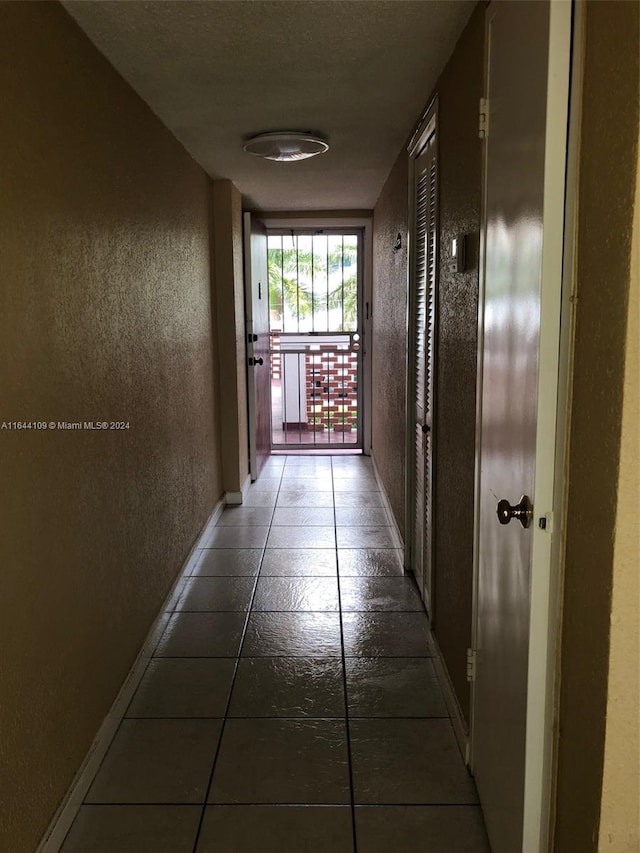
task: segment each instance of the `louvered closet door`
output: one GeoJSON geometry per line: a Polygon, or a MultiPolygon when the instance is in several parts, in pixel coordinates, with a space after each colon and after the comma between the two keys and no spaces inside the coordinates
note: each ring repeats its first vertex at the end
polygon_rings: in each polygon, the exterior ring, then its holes
{"type": "Polygon", "coordinates": [[[415,223],[413,267],[413,333],[415,413],[414,426],[414,478],[415,500],[413,555],[413,568],[427,608],[431,613],[432,591],[432,561],[433,539],[432,525],[433,507],[433,431],[435,311],[437,179],[435,133],[415,162],[414,197],[415,223]]]}

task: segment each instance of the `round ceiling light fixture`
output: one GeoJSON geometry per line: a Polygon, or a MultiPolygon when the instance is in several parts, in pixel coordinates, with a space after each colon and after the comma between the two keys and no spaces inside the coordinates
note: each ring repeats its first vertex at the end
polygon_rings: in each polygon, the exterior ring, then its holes
{"type": "Polygon", "coordinates": [[[330,146],[325,140],[314,134],[307,132],[285,131],[273,131],[259,134],[248,139],[243,146],[244,151],[255,156],[271,160],[288,162],[306,159],[326,152],[330,146]]]}

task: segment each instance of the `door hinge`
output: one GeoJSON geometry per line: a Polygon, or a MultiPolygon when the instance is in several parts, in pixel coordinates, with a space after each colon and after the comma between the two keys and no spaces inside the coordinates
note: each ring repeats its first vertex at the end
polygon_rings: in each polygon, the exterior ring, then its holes
{"type": "Polygon", "coordinates": [[[479,138],[484,139],[488,137],[489,123],[489,102],[487,98],[480,98],[479,105],[479,138]]]}
{"type": "Polygon", "coordinates": [[[474,682],[476,677],[476,651],[472,649],[467,649],[467,667],[466,676],[468,682],[474,682]]]}

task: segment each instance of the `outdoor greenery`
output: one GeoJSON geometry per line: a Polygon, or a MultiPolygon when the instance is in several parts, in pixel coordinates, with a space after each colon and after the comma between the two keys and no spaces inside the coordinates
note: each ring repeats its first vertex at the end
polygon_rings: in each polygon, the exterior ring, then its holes
{"type": "Polygon", "coordinates": [[[284,248],[282,240],[277,248],[270,244],[268,252],[269,304],[272,315],[285,321],[285,314],[302,319],[313,317],[316,330],[329,331],[353,331],[357,324],[357,248],[355,241],[343,244],[335,241],[331,247],[325,242],[322,251],[310,251],[304,246],[300,246],[296,237],[290,248],[284,248]],[[339,320],[336,328],[326,329],[328,311],[339,311],[339,320]]]}

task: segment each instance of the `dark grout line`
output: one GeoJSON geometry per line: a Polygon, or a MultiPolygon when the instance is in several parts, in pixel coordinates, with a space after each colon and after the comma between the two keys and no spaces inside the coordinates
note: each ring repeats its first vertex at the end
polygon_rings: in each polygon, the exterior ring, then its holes
{"type": "MultiPolygon", "coordinates": [[[[206,810],[209,793],[213,780],[216,765],[218,760],[234,687],[238,672],[242,648],[248,627],[250,615],[250,608],[246,613],[240,642],[235,660],[235,665],[230,685],[215,752],[205,794],[203,806],[194,842],[193,853],[195,852],[198,845],[206,810]]],[[[255,595],[257,587],[258,575],[255,576],[252,598],[252,602],[255,595]]],[[[260,566],[264,557],[264,549],[263,547],[260,566]]]]}
{"type": "MultiPolygon", "coordinates": [[[[353,852],[358,853],[355,810],[355,798],[353,764],[351,742],[349,705],[346,666],[346,660],[341,596],[340,575],[338,570],[337,576],[341,650],[343,685],[345,708],[345,724],[348,761],[349,784],[352,826],[353,852]]],[[[336,558],[338,553],[337,530],[337,522],[334,490],[334,527],[336,558]]],[[[333,461],[331,461],[331,472],[332,486],[334,481],[333,470],[333,461]]]]}
{"type": "MultiPolygon", "coordinates": [[[[340,608],[334,609],[313,610],[299,609],[266,609],[250,610],[252,615],[264,614],[262,615],[287,613],[304,614],[325,614],[340,613],[340,608]]],[[[395,614],[422,613],[423,611],[414,609],[400,610],[371,610],[363,609],[361,610],[346,610],[342,611],[345,615],[354,614],[395,614]]],[[[232,609],[190,610],[185,609],[181,610],[164,611],[166,613],[174,614],[189,613],[244,613],[249,611],[244,609],[232,609]]]]}
{"type": "MultiPolygon", "coordinates": [[[[144,671],[141,675],[136,689],[132,695],[123,714],[116,727],[108,747],[100,762],[86,791],[85,797],[82,801],[81,805],[86,804],[86,798],[94,782],[103,766],[107,756],[114,742],[122,727],[123,722],[127,719],[127,713],[133,702],[140,685],[147,673],[153,660],[156,660],[155,654],[159,647],[161,641],[169,625],[171,618],[170,611],[163,611],[163,615],[167,616],[166,623],[161,631],[158,632],[158,637],[151,650],[145,666],[144,671]]],[[[62,848],[69,834],[77,816],[77,812],[61,843],[62,848]]]]}
{"type": "MultiPolygon", "coordinates": [[[[223,714],[214,716],[130,716],[126,715],[136,696],[135,692],[114,734],[114,740],[125,720],[222,721],[204,799],[193,802],[98,803],[83,801],[85,806],[166,806],[202,808],[193,847],[193,853],[197,850],[207,809],[212,806],[247,806],[259,808],[322,807],[351,808],[353,851],[357,853],[356,810],[382,807],[408,807],[423,808],[449,806],[454,807],[479,808],[478,802],[437,803],[389,803],[385,802],[361,803],[356,801],[353,759],[351,744],[351,722],[451,721],[450,715],[414,716],[375,716],[355,714],[349,705],[347,666],[349,661],[366,660],[434,660],[428,647],[423,654],[376,654],[371,651],[357,654],[348,654],[345,644],[345,615],[424,614],[423,609],[397,610],[344,610],[342,603],[341,581],[358,579],[375,580],[406,580],[404,572],[394,575],[378,574],[346,575],[340,572],[337,556],[340,551],[399,551],[393,546],[354,545],[338,547],[338,527],[382,527],[386,525],[338,525],[337,520],[341,507],[336,507],[336,493],[333,487],[336,480],[333,461],[330,457],[332,505],[328,507],[292,507],[300,510],[333,509],[333,525],[319,525],[333,528],[335,545],[326,547],[298,545],[276,548],[266,547],[273,527],[293,530],[305,525],[278,525],[273,523],[281,493],[288,485],[285,475],[288,459],[280,472],[278,486],[269,488],[276,493],[275,503],[263,508],[271,510],[269,522],[261,525],[220,525],[220,529],[237,530],[247,527],[267,527],[267,537],[263,546],[247,545],[198,548],[200,555],[194,566],[208,553],[224,550],[248,550],[261,551],[257,571],[246,574],[192,574],[184,576],[185,588],[190,580],[217,578],[252,580],[252,592],[246,609],[186,610],[176,609],[184,592],[177,598],[175,606],[164,611],[165,623],[157,638],[141,679],[146,677],[152,662],[166,660],[229,660],[235,663],[223,714]],[[236,803],[208,802],[228,720],[235,721],[293,721],[300,722],[325,721],[345,724],[350,797],[348,802],[320,803],[284,802],[280,803],[258,802],[236,803]],[[251,660],[288,659],[341,662],[345,714],[327,716],[231,715],[230,710],[241,661],[251,660]],[[340,626],[340,651],[335,653],[271,654],[254,654],[242,656],[252,616],[271,614],[322,614],[338,618],[340,626]],[[173,616],[183,614],[235,613],[244,615],[243,626],[237,653],[229,655],[157,655],[160,643],[173,616]],[[266,578],[282,578],[288,581],[335,579],[338,593],[338,606],[336,610],[254,610],[259,582],[266,578]],[[336,569],[330,574],[263,574],[264,559],[267,552],[299,550],[332,552],[336,558],[336,569]]],[[[98,775],[109,750],[107,750],[90,786],[98,775]]],[[[309,476],[309,487],[313,490],[314,478],[309,476]]],[[[363,496],[372,492],[362,491],[363,496]]]]}
{"type": "MultiPolygon", "coordinates": [[[[162,801],[158,802],[114,801],[105,801],[86,803],[81,804],[88,806],[106,808],[114,806],[149,807],[202,807],[221,806],[228,807],[277,808],[306,808],[310,806],[314,808],[350,808],[350,804],[343,802],[325,802],[319,803],[291,802],[203,802],[199,800],[184,802],[162,801]]],[[[355,803],[355,809],[363,809],[384,807],[411,808],[440,808],[444,807],[457,808],[482,808],[478,802],[439,802],[431,801],[422,803],[410,802],[391,802],[355,803]]]]}
{"type": "MultiPolygon", "coordinates": [[[[247,660],[284,659],[288,658],[316,660],[332,660],[341,658],[340,654],[327,655],[299,654],[288,654],[280,654],[246,655],[242,659],[247,660]]],[[[368,660],[387,659],[391,660],[400,659],[418,660],[429,659],[434,655],[400,654],[396,655],[364,654],[354,655],[346,654],[345,659],[350,660],[368,660]]],[[[154,661],[165,660],[235,660],[238,655],[167,655],[153,658],[154,661]]]]}
{"type": "MultiPolygon", "coordinates": [[[[339,715],[308,715],[302,716],[298,715],[248,714],[242,715],[232,714],[226,715],[226,720],[243,721],[269,721],[280,722],[284,721],[307,722],[346,722],[346,713],[339,715]]],[[[451,720],[450,716],[445,714],[421,715],[381,715],[349,714],[349,720],[358,722],[367,721],[371,722],[390,721],[400,722],[405,721],[414,721],[451,720]]],[[[225,719],[224,714],[213,716],[204,716],[200,715],[194,716],[185,715],[179,716],[174,715],[168,716],[145,715],[128,716],[122,719],[131,720],[192,721],[219,721],[225,719]]]]}
{"type": "MultiPolygon", "coordinates": [[[[238,647],[235,666],[226,703],[224,716],[221,727],[210,773],[202,810],[193,846],[193,853],[197,850],[208,803],[209,796],[223,740],[226,724],[228,718],[234,689],[237,678],[242,652],[249,624],[253,602],[256,594],[260,573],[266,550],[266,546],[272,526],[272,520],[269,525],[259,564],[253,587],[251,598],[244,622],[240,643],[238,647]]],[[[280,491],[280,485],[282,481],[282,473],[276,492],[276,502],[280,491]]]]}

